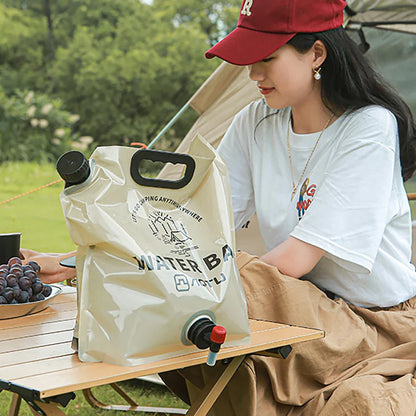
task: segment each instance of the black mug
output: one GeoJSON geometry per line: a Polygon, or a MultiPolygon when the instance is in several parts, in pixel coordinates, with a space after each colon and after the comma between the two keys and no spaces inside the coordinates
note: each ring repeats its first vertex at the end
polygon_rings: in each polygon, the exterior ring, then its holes
{"type": "Polygon", "coordinates": [[[20,239],[21,233],[10,233],[6,234],[0,234],[0,264],[7,264],[8,260],[12,257],[19,257],[20,245],[20,239]]]}

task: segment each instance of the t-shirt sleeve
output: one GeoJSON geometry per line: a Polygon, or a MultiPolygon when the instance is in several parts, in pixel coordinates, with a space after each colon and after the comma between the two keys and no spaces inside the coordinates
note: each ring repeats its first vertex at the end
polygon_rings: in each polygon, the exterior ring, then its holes
{"type": "Polygon", "coordinates": [[[244,114],[248,109],[245,109],[235,117],[220,144],[218,150],[225,162],[229,173],[233,212],[236,231],[240,228],[254,215],[255,211],[254,196],[249,156],[248,140],[250,140],[248,126],[246,126],[244,114]]]}
{"type": "Polygon", "coordinates": [[[313,201],[302,219],[292,231],[291,236],[318,247],[326,251],[326,255],[341,266],[351,271],[365,273],[371,272],[383,235],[388,219],[389,212],[388,208],[395,171],[395,153],[397,137],[397,125],[394,116],[386,110],[382,110],[380,114],[364,113],[358,122],[353,120],[348,127],[348,131],[327,167],[324,179],[317,189],[313,201]]]}

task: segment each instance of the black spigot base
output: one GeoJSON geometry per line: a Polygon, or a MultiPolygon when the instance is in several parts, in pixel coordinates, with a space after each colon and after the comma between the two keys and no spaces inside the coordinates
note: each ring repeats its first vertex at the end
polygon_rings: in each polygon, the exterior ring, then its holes
{"type": "Polygon", "coordinates": [[[215,326],[215,323],[206,317],[202,317],[193,323],[191,327],[189,328],[187,336],[190,341],[200,349],[204,349],[209,348],[211,344],[210,337],[212,330],[215,326]]]}
{"type": "Polygon", "coordinates": [[[212,320],[207,317],[201,317],[192,323],[192,324],[187,332],[187,336],[190,341],[200,349],[204,349],[209,348],[209,353],[207,359],[207,364],[210,366],[214,366],[216,362],[217,356],[222,344],[224,343],[226,335],[226,330],[221,326],[217,326],[212,320]]]}

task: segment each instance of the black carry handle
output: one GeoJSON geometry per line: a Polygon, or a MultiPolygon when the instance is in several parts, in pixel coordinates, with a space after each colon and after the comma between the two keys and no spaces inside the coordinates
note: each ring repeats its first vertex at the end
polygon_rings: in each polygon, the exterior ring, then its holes
{"type": "Polygon", "coordinates": [[[195,162],[193,158],[186,154],[146,149],[139,149],[132,157],[130,168],[130,172],[133,179],[137,184],[145,186],[162,188],[179,189],[187,185],[192,179],[195,169],[195,162]],[[139,168],[142,160],[149,160],[155,162],[159,162],[177,164],[182,164],[186,166],[184,176],[178,180],[172,180],[143,177],[140,173],[139,168]]]}

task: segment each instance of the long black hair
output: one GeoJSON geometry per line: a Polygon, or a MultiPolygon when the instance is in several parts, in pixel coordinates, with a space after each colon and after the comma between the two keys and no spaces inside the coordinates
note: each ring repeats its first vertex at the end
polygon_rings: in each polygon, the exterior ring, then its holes
{"type": "Polygon", "coordinates": [[[327,50],[327,56],[322,66],[321,90],[323,103],[332,111],[336,113],[347,111],[353,111],[368,105],[380,105],[391,111],[397,119],[400,145],[400,156],[403,180],[405,181],[411,177],[416,169],[416,128],[413,116],[408,106],[392,87],[373,69],[371,64],[361,51],[358,46],[348,35],[344,29],[340,28],[312,34],[300,33],[294,36],[288,43],[294,47],[299,53],[305,53],[310,50],[316,40],[322,41],[327,50]]]}

